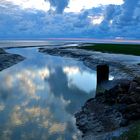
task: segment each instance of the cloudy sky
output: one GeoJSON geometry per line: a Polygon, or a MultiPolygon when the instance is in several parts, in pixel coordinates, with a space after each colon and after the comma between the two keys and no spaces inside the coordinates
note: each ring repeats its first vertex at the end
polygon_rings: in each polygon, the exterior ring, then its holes
{"type": "Polygon", "coordinates": [[[140,0],[0,0],[0,39],[8,39],[12,38],[14,39],[18,38],[23,39],[32,39],[36,38],[40,39],[45,38],[98,38],[113,39],[117,38],[130,39],[140,39],[140,0]]]}

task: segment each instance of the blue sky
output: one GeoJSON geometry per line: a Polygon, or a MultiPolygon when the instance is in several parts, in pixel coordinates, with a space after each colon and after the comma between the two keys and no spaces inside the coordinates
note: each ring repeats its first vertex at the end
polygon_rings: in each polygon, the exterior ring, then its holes
{"type": "Polygon", "coordinates": [[[140,0],[2,0],[0,3],[0,39],[28,39],[57,38],[89,38],[112,39],[140,39],[140,0]]]}

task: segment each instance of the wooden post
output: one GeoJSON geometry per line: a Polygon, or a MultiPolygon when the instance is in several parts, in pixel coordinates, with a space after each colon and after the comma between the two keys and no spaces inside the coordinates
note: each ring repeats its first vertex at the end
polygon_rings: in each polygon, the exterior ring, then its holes
{"type": "Polygon", "coordinates": [[[109,66],[106,64],[102,64],[104,65],[98,65],[97,68],[97,85],[96,94],[97,94],[104,91],[105,90],[104,83],[106,83],[109,79],[109,66]]]}
{"type": "Polygon", "coordinates": [[[109,66],[105,64],[103,65],[98,65],[97,68],[97,84],[103,84],[101,83],[105,82],[109,80],[109,66]]]}

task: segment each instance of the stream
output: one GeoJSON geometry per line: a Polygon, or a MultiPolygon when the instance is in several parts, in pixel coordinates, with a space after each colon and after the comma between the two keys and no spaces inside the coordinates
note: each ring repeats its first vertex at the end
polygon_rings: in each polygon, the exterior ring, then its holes
{"type": "Polygon", "coordinates": [[[38,52],[38,48],[13,48],[5,50],[10,53],[22,55],[27,59],[15,65],[0,72],[0,82],[1,80],[0,89],[0,139],[27,140],[27,139],[40,140],[60,140],[64,139],[69,140],[79,140],[81,135],[76,127],[75,122],[74,113],[81,108],[82,105],[90,98],[95,96],[96,84],[96,72],[84,66],[82,62],[75,60],[71,58],[64,58],[57,56],[45,55],[38,52]]]}

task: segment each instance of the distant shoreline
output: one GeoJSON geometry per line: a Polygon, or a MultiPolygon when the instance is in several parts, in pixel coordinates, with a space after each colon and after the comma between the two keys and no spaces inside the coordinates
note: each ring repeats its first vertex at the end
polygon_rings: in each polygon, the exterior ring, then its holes
{"type": "Polygon", "coordinates": [[[68,42],[76,42],[74,41],[78,42],[89,43],[87,42],[92,43],[94,44],[95,43],[103,44],[101,43],[113,44],[111,43],[120,44],[139,44],[140,46],[140,40],[122,39],[103,39],[87,38],[49,38],[33,39],[24,39],[20,38],[22,39],[18,38],[20,39],[0,39],[0,42],[10,41],[23,42],[42,42],[53,41],[68,42]]]}

